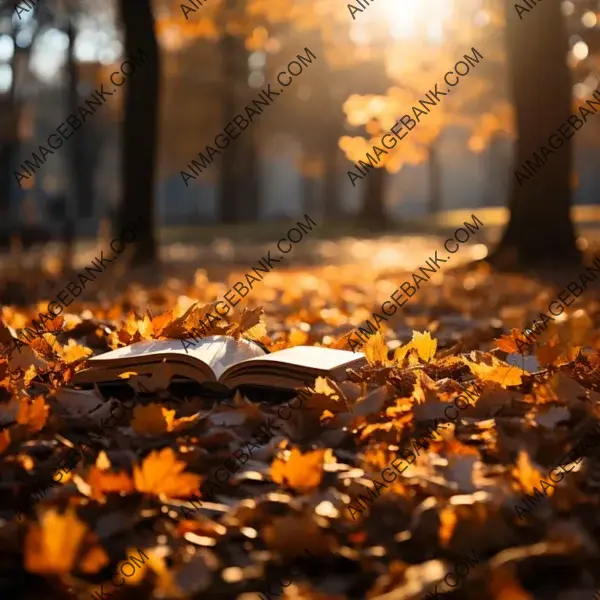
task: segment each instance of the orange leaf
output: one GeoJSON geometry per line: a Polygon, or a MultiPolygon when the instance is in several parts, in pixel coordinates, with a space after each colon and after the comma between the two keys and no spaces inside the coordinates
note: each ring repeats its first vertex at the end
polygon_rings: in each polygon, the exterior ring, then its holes
{"type": "Polygon", "coordinates": [[[170,448],[166,448],[161,451],[153,451],[144,459],[141,466],[134,466],[134,481],[135,487],[139,492],[176,498],[181,497],[188,497],[199,493],[199,487],[202,480],[201,476],[189,473],[183,473],[187,463],[177,460],[174,450],[170,448]]]}
{"type": "Polygon", "coordinates": [[[44,399],[41,395],[30,402],[23,400],[20,404],[17,416],[17,422],[22,425],[24,425],[31,431],[36,432],[41,430],[44,426],[48,418],[49,408],[46,404],[44,399]]]}
{"type": "Polygon", "coordinates": [[[517,328],[513,328],[509,335],[503,335],[499,338],[494,339],[499,349],[503,350],[504,352],[511,353],[520,353],[520,349],[516,342],[519,340],[524,341],[525,339],[517,328]]]}
{"type": "Polygon", "coordinates": [[[45,575],[63,575],[69,573],[72,568],[81,544],[88,530],[87,525],[79,520],[73,509],[68,509],[63,515],[52,509],[45,512],[41,518],[40,524],[32,524],[27,532],[25,540],[25,568],[30,572],[45,575]]]}
{"type": "Polygon", "coordinates": [[[9,429],[5,429],[1,431],[0,432],[0,454],[2,454],[10,444],[11,442],[10,430],[9,429]]]}
{"type": "Polygon", "coordinates": [[[439,531],[441,546],[448,546],[454,532],[456,526],[457,520],[455,509],[451,506],[447,506],[441,510],[439,514],[440,522],[440,529],[439,531]]]}
{"type": "Polygon", "coordinates": [[[163,434],[169,431],[175,415],[175,410],[168,410],[159,404],[154,403],[144,406],[135,406],[133,412],[133,418],[130,425],[137,434],[148,435],[158,435],[163,434]]]}
{"type": "Polygon", "coordinates": [[[87,475],[86,480],[92,489],[92,496],[96,499],[103,499],[106,493],[124,493],[126,494],[133,493],[134,487],[132,479],[126,472],[122,471],[115,473],[100,469],[98,466],[93,466],[87,475]]]}
{"type": "Polygon", "coordinates": [[[534,487],[540,484],[540,480],[543,479],[542,473],[535,468],[532,464],[527,453],[521,450],[519,454],[515,468],[513,468],[512,473],[516,480],[520,489],[527,494],[534,494],[534,487]]]}
{"type": "Polygon", "coordinates": [[[90,549],[80,561],[79,564],[80,569],[85,573],[89,574],[93,574],[98,572],[110,563],[108,555],[102,547],[97,544],[90,549]]]}
{"type": "Polygon", "coordinates": [[[302,493],[310,492],[320,485],[323,475],[323,463],[325,454],[325,450],[317,450],[302,454],[298,449],[293,448],[287,461],[276,457],[271,466],[270,474],[273,481],[282,485],[286,485],[291,488],[302,493]]]}

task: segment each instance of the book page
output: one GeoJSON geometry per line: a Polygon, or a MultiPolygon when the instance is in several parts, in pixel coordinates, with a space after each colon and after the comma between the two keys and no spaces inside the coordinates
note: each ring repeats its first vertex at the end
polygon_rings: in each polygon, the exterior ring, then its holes
{"type": "Polygon", "coordinates": [[[217,380],[227,367],[231,366],[250,358],[266,356],[264,350],[259,346],[248,340],[242,339],[237,340],[228,336],[211,336],[199,339],[195,344],[193,340],[187,340],[185,350],[180,340],[155,340],[144,341],[108,352],[88,360],[91,366],[102,366],[102,362],[108,360],[122,360],[126,363],[128,359],[136,358],[151,357],[158,354],[178,354],[190,356],[206,364],[213,372],[217,380]]]}
{"type": "Polygon", "coordinates": [[[297,366],[330,371],[364,357],[364,353],[329,348],[306,346],[296,346],[279,351],[250,360],[246,363],[251,363],[257,360],[268,362],[285,363],[297,366]]]}

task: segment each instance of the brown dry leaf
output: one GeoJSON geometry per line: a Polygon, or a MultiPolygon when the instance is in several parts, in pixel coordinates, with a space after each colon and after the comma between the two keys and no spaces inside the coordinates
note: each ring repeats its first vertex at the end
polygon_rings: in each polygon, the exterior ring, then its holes
{"type": "Polygon", "coordinates": [[[128,385],[134,389],[138,393],[148,393],[161,391],[169,389],[171,379],[175,374],[174,365],[164,361],[153,365],[152,371],[150,375],[131,375],[127,380],[128,385]]]}
{"type": "Polygon", "coordinates": [[[333,538],[327,535],[311,516],[303,515],[292,515],[273,518],[271,523],[265,526],[262,532],[263,537],[268,548],[281,554],[287,559],[304,556],[306,550],[318,556],[334,549],[335,542],[333,538]]]}
{"type": "Polygon", "coordinates": [[[497,345],[498,348],[509,354],[516,353],[520,353],[523,348],[523,343],[529,345],[526,339],[518,329],[513,328],[509,335],[503,335],[499,338],[493,340],[497,345]],[[516,344],[518,340],[520,343],[516,344]]]}
{"type": "Polygon", "coordinates": [[[582,348],[579,346],[575,346],[560,342],[558,337],[555,333],[546,343],[539,344],[536,354],[536,358],[542,367],[556,367],[574,361],[581,352],[582,348]]]}
{"type": "Polygon", "coordinates": [[[201,476],[190,473],[183,473],[186,467],[186,463],[177,459],[176,455],[172,448],[166,448],[161,451],[153,451],[145,458],[140,466],[134,466],[134,481],[135,487],[139,492],[157,495],[164,495],[171,498],[188,497],[199,493],[198,489],[202,480],[201,476]]]}
{"type": "Polygon", "coordinates": [[[89,471],[85,479],[92,490],[92,497],[98,500],[103,499],[107,493],[122,493],[129,494],[134,492],[134,487],[132,479],[126,472],[122,471],[116,473],[101,469],[94,464],[89,471]]]}
{"type": "Polygon", "coordinates": [[[197,303],[189,308],[183,318],[185,328],[183,337],[186,337],[190,331],[200,331],[207,330],[204,334],[193,333],[195,337],[206,337],[206,336],[227,334],[231,326],[217,311],[217,305],[219,301],[217,300],[201,306],[197,303]]]}
{"type": "Polygon", "coordinates": [[[412,343],[413,347],[417,350],[418,354],[422,361],[429,362],[434,358],[437,349],[438,341],[434,337],[433,339],[429,331],[422,333],[415,331],[413,331],[412,343]]]}
{"type": "Polygon", "coordinates": [[[9,429],[5,429],[1,431],[0,432],[0,454],[1,454],[10,446],[11,440],[10,430],[9,429]]]}
{"type": "Polygon", "coordinates": [[[318,450],[312,451],[302,454],[298,449],[294,448],[291,452],[287,461],[277,457],[273,462],[270,469],[270,474],[273,481],[282,485],[286,485],[292,489],[301,493],[307,493],[316,489],[320,485],[323,475],[323,467],[325,455],[325,450],[318,450]]]}
{"type": "Polygon", "coordinates": [[[516,463],[516,467],[512,469],[512,475],[517,480],[518,488],[527,494],[533,494],[534,492],[533,488],[540,483],[540,481],[543,477],[542,473],[535,468],[532,464],[527,453],[523,451],[520,451],[516,463]]]}
{"type": "Polygon", "coordinates": [[[233,324],[227,333],[237,339],[241,336],[247,339],[255,341],[262,340],[267,334],[264,312],[264,308],[260,307],[249,309],[245,306],[237,323],[233,324]]]}
{"type": "Polygon", "coordinates": [[[43,396],[40,395],[29,402],[25,399],[21,400],[17,416],[17,422],[22,425],[25,425],[30,431],[35,432],[40,431],[45,425],[47,421],[49,412],[49,408],[45,401],[43,396]]]}
{"type": "Polygon", "coordinates": [[[170,310],[160,315],[155,317],[151,319],[152,329],[152,334],[154,338],[160,338],[167,327],[172,324],[175,319],[175,310],[170,310]]]}
{"type": "Polygon", "coordinates": [[[375,335],[371,336],[363,346],[362,350],[370,365],[383,365],[385,366],[389,364],[388,357],[387,359],[388,351],[387,347],[385,344],[382,334],[378,331],[375,335]]]}
{"type": "Polygon", "coordinates": [[[87,525],[80,521],[73,509],[68,509],[63,515],[52,509],[47,511],[41,516],[40,524],[35,523],[31,524],[26,534],[24,558],[25,567],[29,572],[44,575],[64,575],[69,573],[72,569],[81,544],[88,530],[87,525]]]}
{"type": "Polygon", "coordinates": [[[386,386],[382,386],[372,390],[357,400],[353,407],[352,412],[353,416],[358,417],[364,417],[370,415],[377,415],[383,408],[385,402],[391,398],[391,390],[386,386]]]}
{"type": "Polygon", "coordinates": [[[439,532],[440,542],[442,546],[447,547],[452,537],[458,520],[455,508],[451,506],[446,506],[439,511],[440,527],[439,532]]]}

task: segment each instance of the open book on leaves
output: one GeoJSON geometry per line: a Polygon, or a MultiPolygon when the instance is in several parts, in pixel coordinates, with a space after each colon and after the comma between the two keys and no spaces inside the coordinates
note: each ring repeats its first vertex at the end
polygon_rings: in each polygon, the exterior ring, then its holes
{"type": "Polygon", "coordinates": [[[180,340],[143,341],[88,359],[86,368],[75,374],[73,384],[100,383],[118,380],[120,375],[127,373],[151,376],[165,362],[173,376],[194,380],[200,384],[217,384],[233,389],[241,385],[294,389],[302,386],[320,376],[326,376],[337,381],[346,380],[346,369],[351,368],[356,369],[367,363],[363,354],[342,350],[318,347],[298,346],[270,353],[264,350],[259,344],[242,338],[238,339],[227,336],[211,336],[200,339],[191,349],[183,348],[180,340]]]}

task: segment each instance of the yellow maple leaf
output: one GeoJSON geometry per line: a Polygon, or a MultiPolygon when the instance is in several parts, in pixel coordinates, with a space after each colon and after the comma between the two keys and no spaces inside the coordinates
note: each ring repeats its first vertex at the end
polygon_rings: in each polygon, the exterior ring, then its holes
{"type": "Polygon", "coordinates": [[[72,568],[81,544],[88,530],[87,525],[79,520],[73,509],[68,509],[63,515],[52,509],[45,512],[40,519],[40,524],[32,524],[28,529],[25,540],[25,568],[30,572],[45,575],[63,575],[69,573],[72,568]]]}
{"type": "Polygon", "coordinates": [[[415,347],[421,360],[428,362],[434,358],[437,349],[438,341],[434,337],[433,339],[429,331],[422,333],[413,330],[412,342],[414,349],[415,347]]]}
{"type": "Polygon", "coordinates": [[[312,491],[320,485],[323,475],[323,467],[325,456],[325,450],[320,450],[310,451],[303,455],[298,449],[294,448],[291,452],[287,461],[281,458],[276,458],[273,462],[270,469],[270,474],[273,481],[282,485],[286,485],[291,488],[301,493],[306,493],[312,491]]]}
{"type": "Polygon", "coordinates": [[[175,453],[172,448],[166,448],[161,451],[153,451],[144,459],[141,466],[134,466],[134,484],[136,489],[143,493],[153,494],[158,496],[162,494],[168,497],[189,497],[198,493],[202,477],[191,473],[183,473],[186,463],[177,459],[175,453]]]}
{"type": "Polygon", "coordinates": [[[362,350],[369,363],[373,365],[387,365],[388,361],[387,357],[388,351],[382,336],[381,332],[377,332],[375,335],[371,336],[363,346],[362,350]]]}
{"type": "Polygon", "coordinates": [[[482,363],[477,363],[472,361],[465,357],[462,357],[463,362],[470,368],[472,373],[478,378],[484,381],[496,382],[504,388],[511,386],[516,386],[522,384],[522,370],[519,368],[494,358],[493,364],[489,365],[482,363]]]}

